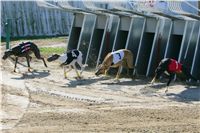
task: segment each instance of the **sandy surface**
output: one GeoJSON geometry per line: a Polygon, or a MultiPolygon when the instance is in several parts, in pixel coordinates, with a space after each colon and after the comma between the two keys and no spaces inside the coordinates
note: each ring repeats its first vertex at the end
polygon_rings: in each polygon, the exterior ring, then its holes
{"type": "MultiPolygon", "coordinates": [[[[165,89],[165,84],[161,83],[157,83],[153,85],[148,84],[151,80],[142,77],[132,80],[127,78],[123,78],[118,82],[111,77],[102,76],[98,77],[94,76],[94,72],[92,70],[83,72],[83,78],[78,80],[75,77],[75,72],[71,71],[68,76],[68,79],[64,79],[63,74],[63,69],[59,67],[57,63],[48,63],[48,68],[44,68],[42,61],[34,60],[31,62],[31,66],[36,70],[29,74],[26,67],[19,65],[17,74],[12,72],[14,66],[12,62],[8,60],[5,61],[1,61],[1,69],[0,74],[2,74],[1,81],[1,110],[0,114],[1,118],[1,127],[3,133],[14,133],[29,132],[33,133],[58,132],[146,132],[155,132],[159,133],[164,132],[187,132],[196,133],[200,132],[200,86],[188,86],[179,82],[173,83],[167,94],[164,93],[165,89]]],[[[21,63],[26,65],[26,61],[21,63]]]]}

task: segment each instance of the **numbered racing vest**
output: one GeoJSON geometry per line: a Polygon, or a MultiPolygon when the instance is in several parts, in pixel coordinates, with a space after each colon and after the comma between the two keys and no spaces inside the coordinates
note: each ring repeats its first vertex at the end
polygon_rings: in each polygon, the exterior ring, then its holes
{"type": "Polygon", "coordinates": [[[170,64],[168,66],[168,71],[172,72],[179,73],[182,71],[182,64],[181,64],[177,61],[173,59],[170,59],[170,64]]]}
{"type": "Polygon", "coordinates": [[[124,58],[124,51],[123,50],[119,50],[111,53],[113,57],[113,60],[112,65],[116,64],[124,58]]]}

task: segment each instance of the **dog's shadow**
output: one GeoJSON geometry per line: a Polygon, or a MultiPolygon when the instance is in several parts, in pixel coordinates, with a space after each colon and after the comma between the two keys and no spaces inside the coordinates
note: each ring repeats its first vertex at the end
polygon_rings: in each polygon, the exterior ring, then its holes
{"type": "Polygon", "coordinates": [[[45,70],[41,71],[37,70],[32,70],[34,71],[23,73],[22,73],[21,77],[15,77],[11,79],[15,79],[18,80],[31,79],[38,78],[42,78],[46,77],[50,75],[49,70],[45,70]]]}
{"type": "Polygon", "coordinates": [[[63,86],[60,87],[73,87],[71,88],[78,86],[80,86],[89,85],[100,81],[112,79],[109,77],[90,77],[86,79],[83,79],[85,78],[79,79],[68,80],[70,81],[63,86]]]}
{"type": "Polygon", "coordinates": [[[129,86],[140,85],[144,85],[148,82],[147,81],[139,78],[133,78],[135,79],[129,78],[122,78],[118,80],[113,79],[105,82],[100,83],[103,85],[117,85],[124,86],[122,85],[129,86]]]}
{"type": "Polygon", "coordinates": [[[168,93],[167,96],[171,98],[170,99],[180,102],[190,103],[191,102],[196,102],[194,101],[199,102],[200,100],[200,86],[190,86],[192,87],[188,86],[190,87],[185,87],[187,88],[183,91],[177,94],[172,93],[168,93]]]}
{"type": "Polygon", "coordinates": [[[147,96],[156,96],[158,91],[164,88],[166,88],[166,84],[164,83],[151,84],[150,82],[146,82],[148,83],[143,87],[140,89],[140,93],[147,96]]]}

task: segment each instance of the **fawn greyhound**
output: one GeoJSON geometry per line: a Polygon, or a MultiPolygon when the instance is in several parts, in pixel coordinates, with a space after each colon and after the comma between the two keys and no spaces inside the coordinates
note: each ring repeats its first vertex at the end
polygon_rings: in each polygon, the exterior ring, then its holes
{"type": "Polygon", "coordinates": [[[166,71],[169,75],[169,81],[167,83],[167,87],[165,91],[166,92],[168,91],[168,87],[175,74],[182,73],[185,75],[187,80],[192,79],[195,81],[197,81],[197,79],[192,76],[185,66],[174,59],[169,58],[166,58],[162,59],[155,71],[155,75],[152,81],[150,82],[153,83],[156,81],[154,80],[158,80],[162,74],[166,71]]]}
{"type": "Polygon", "coordinates": [[[31,71],[30,68],[31,70],[30,65],[30,60],[33,58],[29,55],[33,52],[35,55],[37,59],[39,59],[43,60],[43,62],[45,66],[46,67],[47,67],[46,63],[43,57],[42,57],[38,48],[37,45],[32,42],[25,42],[20,43],[20,44],[16,46],[11,49],[5,51],[3,57],[4,60],[8,58],[9,56],[13,55],[17,58],[15,58],[15,63],[14,72],[16,72],[17,63],[18,61],[18,57],[26,57],[27,62],[28,66],[28,71],[31,71]]]}
{"type": "Polygon", "coordinates": [[[103,61],[103,63],[99,65],[99,66],[96,72],[95,73],[96,77],[97,76],[101,74],[105,74],[106,75],[110,67],[112,68],[116,68],[119,67],[118,70],[116,77],[116,79],[119,79],[122,66],[126,68],[127,68],[127,75],[129,75],[129,69],[133,70],[135,67],[133,65],[133,55],[131,51],[126,49],[122,49],[115,51],[107,54],[103,61]]]}

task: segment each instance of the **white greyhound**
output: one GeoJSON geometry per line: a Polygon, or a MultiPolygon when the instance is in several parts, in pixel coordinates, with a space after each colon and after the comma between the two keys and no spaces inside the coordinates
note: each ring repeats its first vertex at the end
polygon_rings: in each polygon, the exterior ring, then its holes
{"type": "Polygon", "coordinates": [[[84,64],[82,63],[83,57],[83,55],[81,51],[75,49],[73,50],[67,51],[67,52],[60,55],[56,54],[51,55],[47,60],[49,62],[53,61],[58,59],[63,67],[64,69],[64,77],[67,78],[67,73],[71,71],[74,68],[76,72],[78,78],[81,78],[81,75],[87,65],[88,64],[84,64]],[[75,63],[79,63],[78,64],[81,68],[81,70],[80,75],[76,67],[75,63]],[[69,70],[67,71],[66,72],[66,67],[69,66],[69,70]]]}

